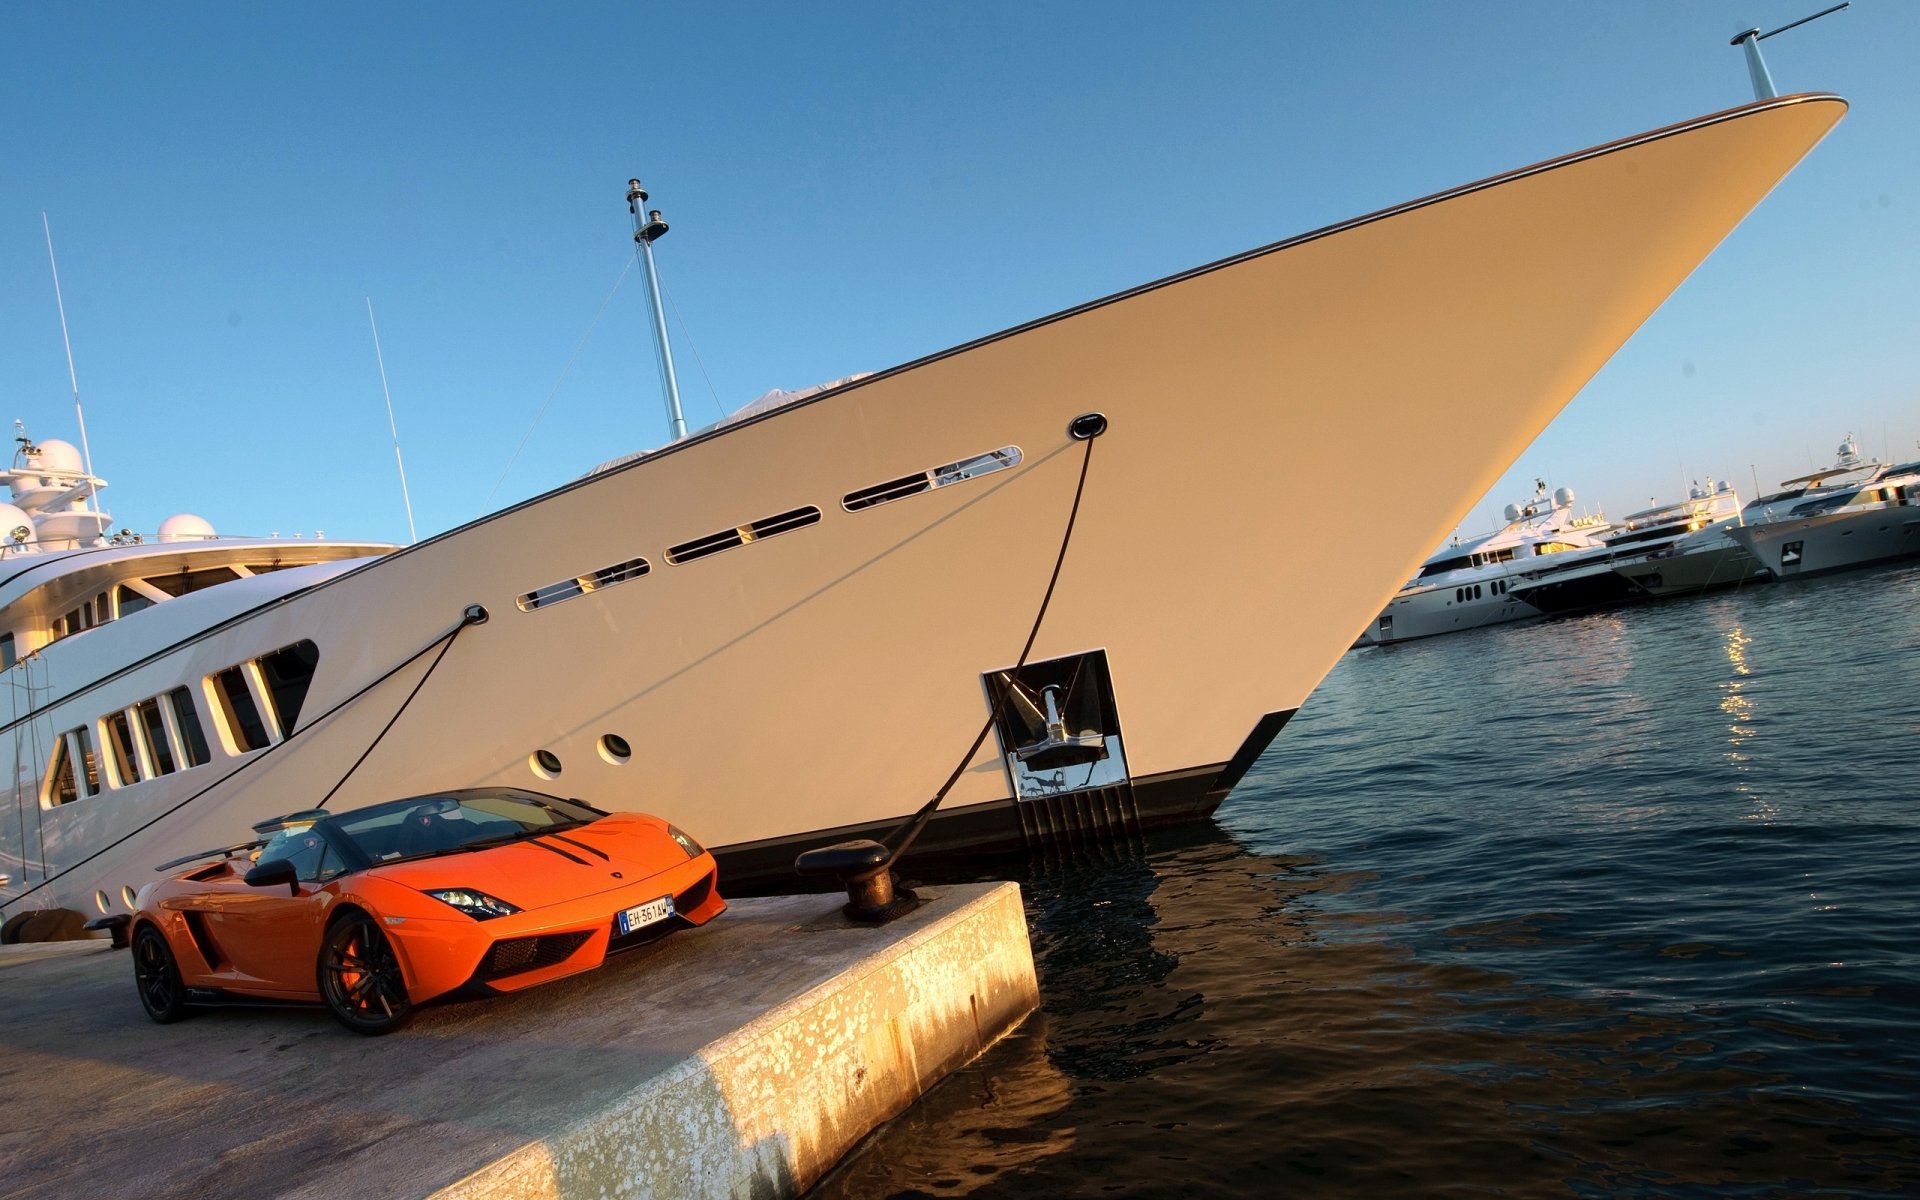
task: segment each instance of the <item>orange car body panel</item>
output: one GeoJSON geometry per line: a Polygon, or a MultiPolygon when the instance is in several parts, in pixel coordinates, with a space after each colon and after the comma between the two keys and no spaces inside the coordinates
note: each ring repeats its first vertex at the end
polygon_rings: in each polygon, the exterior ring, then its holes
{"type": "Polygon", "coordinates": [[[585,825],[512,843],[453,854],[374,865],[321,883],[256,887],[244,883],[248,860],[196,866],[148,888],[129,933],[149,923],[166,936],[185,986],[268,1000],[319,1001],[316,962],[329,919],[350,905],[378,919],[402,967],[412,1002],[423,1003],[475,982],[494,992],[512,992],[591,969],[605,961],[618,913],[667,895],[687,900],[674,916],[702,926],[727,907],[713,883],[716,867],[710,852],[691,857],[669,836],[665,821],[639,814],[617,813],[585,825]],[[529,970],[480,979],[482,963],[497,942],[557,934],[586,934],[571,954],[529,970]],[[472,888],[516,905],[518,912],[481,921],[425,893],[428,888],[472,888]]]}

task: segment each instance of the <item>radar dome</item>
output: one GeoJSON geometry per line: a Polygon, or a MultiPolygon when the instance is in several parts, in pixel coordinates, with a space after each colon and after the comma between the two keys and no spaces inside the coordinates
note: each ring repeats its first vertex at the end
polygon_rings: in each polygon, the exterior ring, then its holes
{"type": "Polygon", "coordinates": [[[38,538],[32,519],[23,509],[10,504],[0,504],[0,550],[33,544],[38,538]]]}
{"type": "Polygon", "coordinates": [[[1510,503],[1505,506],[1503,511],[1505,519],[1510,523],[1519,519],[1521,515],[1521,511],[1520,506],[1514,503],[1510,503]]]}
{"type": "Polygon", "coordinates": [[[1570,507],[1575,501],[1575,492],[1570,487],[1561,487],[1555,491],[1553,496],[1556,506],[1563,507],[1570,507]]]}
{"type": "Polygon", "coordinates": [[[34,469],[49,473],[83,474],[83,461],[79,450],[70,443],[57,439],[49,439],[38,443],[39,454],[34,460],[34,469]]]}
{"type": "Polygon", "coordinates": [[[163,520],[158,531],[158,541],[163,542],[172,542],[213,539],[216,535],[211,524],[199,516],[191,514],[178,514],[163,520]]]}
{"type": "Polygon", "coordinates": [[[1723,494],[1733,492],[1733,487],[1728,480],[1723,479],[1718,482],[1715,488],[1715,492],[1723,494]]]}

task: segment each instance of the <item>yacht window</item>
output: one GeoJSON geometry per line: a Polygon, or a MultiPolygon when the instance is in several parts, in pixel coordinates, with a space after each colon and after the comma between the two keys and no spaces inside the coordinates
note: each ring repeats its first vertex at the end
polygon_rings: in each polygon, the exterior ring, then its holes
{"type": "Polygon", "coordinates": [[[95,796],[100,792],[99,767],[93,748],[91,736],[86,726],[70,731],[68,737],[72,745],[79,770],[78,775],[81,795],[95,796]]]}
{"type": "Polygon", "coordinates": [[[114,590],[118,616],[124,617],[152,606],[153,600],[121,584],[114,590]]]}
{"type": "Polygon", "coordinates": [[[743,545],[746,541],[738,528],[710,535],[668,548],[665,555],[668,562],[678,565],[706,556],[743,545]]]}
{"type": "Polygon", "coordinates": [[[601,568],[594,572],[591,578],[596,589],[643,576],[649,572],[651,566],[645,558],[636,558],[624,562],[601,568]]]}
{"type": "Polygon", "coordinates": [[[148,577],[145,582],[172,597],[178,597],[240,578],[239,573],[229,567],[222,566],[195,571],[182,570],[178,573],[148,577]]]}
{"type": "Polygon", "coordinates": [[[821,509],[808,505],[753,522],[748,527],[749,540],[759,539],[818,523],[821,519],[821,509]]]}
{"type": "Polygon", "coordinates": [[[635,558],[597,569],[589,574],[547,585],[517,598],[517,606],[523,611],[531,611],[582,595],[589,591],[597,590],[646,575],[650,570],[650,564],[646,558],[635,558]]]}
{"type": "Polygon", "coordinates": [[[1427,577],[1467,567],[1472,565],[1471,555],[1453,557],[1426,564],[1419,573],[1419,577],[1427,577]]]}
{"type": "Polygon", "coordinates": [[[577,577],[545,586],[518,598],[517,605],[524,611],[530,611],[584,594],[584,589],[577,577]]]}
{"type": "Polygon", "coordinates": [[[134,708],[138,723],[138,730],[144,737],[153,768],[158,775],[172,774],[176,769],[172,748],[157,700],[149,699],[140,702],[134,708]]]}
{"type": "Polygon", "coordinates": [[[103,720],[103,743],[110,756],[113,782],[121,786],[138,782],[142,779],[139,767],[139,756],[134,743],[132,727],[125,712],[117,712],[103,720]]]}
{"type": "Polygon", "coordinates": [[[926,471],[877,484],[848,493],[843,497],[842,506],[847,512],[854,512],[954,484],[986,474],[1013,467],[1021,463],[1022,453],[1017,447],[1008,446],[958,461],[940,465],[926,471]]]}
{"type": "Polygon", "coordinates": [[[166,694],[178,729],[187,766],[201,766],[211,761],[210,751],[190,690],[183,686],[174,689],[166,694]]]}
{"type": "Polygon", "coordinates": [[[927,473],[923,471],[915,474],[860,489],[843,496],[843,506],[849,513],[930,490],[931,486],[927,473]]]}
{"type": "Polygon", "coordinates": [[[207,677],[216,706],[216,711],[235,751],[243,753],[263,748],[272,743],[266,724],[247,685],[243,665],[228,668],[207,677]]]}
{"type": "Polygon", "coordinates": [[[72,761],[65,737],[56,740],[52,764],[49,771],[45,802],[49,805],[60,805],[72,802],[79,798],[72,761]]]}
{"type": "Polygon", "coordinates": [[[821,519],[821,510],[813,506],[804,506],[671,547],[665,552],[668,562],[678,565],[782,533],[818,523],[821,519]]]}
{"type": "Polygon", "coordinates": [[[11,668],[18,661],[16,652],[14,635],[10,632],[5,634],[0,634],[0,670],[11,668]]]}
{"type": "Polygon", "coordinates": [[[295,727],[317,666],[318,652],[316,644],[310,640],[303,640],[260,658],[257,662],[282,734],[290,734],[295,727]]]}

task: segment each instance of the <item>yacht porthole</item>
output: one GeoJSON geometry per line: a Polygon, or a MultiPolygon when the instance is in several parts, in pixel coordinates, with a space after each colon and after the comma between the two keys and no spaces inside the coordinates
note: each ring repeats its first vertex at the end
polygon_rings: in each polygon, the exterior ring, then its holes
{"type": "Polygon", "coordinates": [[[96,906],[100,913],[105,914],[110,911],[111,903],[110,899],[105,891],[97,891],[94,898],[96,906]]]}
{"type": "Polygon", "coordinates": [[[558,777],[562,770],[562,763],[558,756],[550,750],[542,749],[534,752],[530,759],[530,767],[534,774],[541,778],[550,780],[558,777]]]}
{"type": "Polygon", "coordinates": [[[632,754],[631,746],[624,737],[614,734],[605,734],[599,740],[599,751],[602,758],[610,764],[620,765],[629,761],[632,754]]]}
{"type": "Polygon", "coordinates": [[[130,886],[123,886],[121,890],[121,895],[126,905],[129,909],[133,909],[137,907],[137,899],[135,890],[130,886]]]}

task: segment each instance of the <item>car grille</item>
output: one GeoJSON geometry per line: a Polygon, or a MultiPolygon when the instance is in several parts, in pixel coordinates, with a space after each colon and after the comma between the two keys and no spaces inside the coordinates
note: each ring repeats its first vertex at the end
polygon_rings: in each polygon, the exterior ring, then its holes
{"type": "Polygon", "coordinates": [[[495,979],[555,965],[573,955],[591,935],[587,930],[561,934],[509,939],[496,942],[488,952],[475,976],[479,980],[495,979]]]}
{"type": "Polygon", "coordinates": [[[675,909],[677,913],[684,913],[693,909],[704,903],[714,886],[715,874],[711,872],[691,887],[675,898],[675,909]]]}

